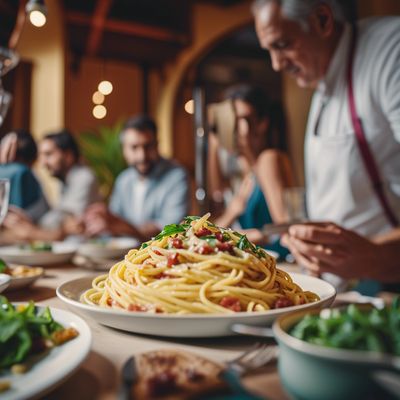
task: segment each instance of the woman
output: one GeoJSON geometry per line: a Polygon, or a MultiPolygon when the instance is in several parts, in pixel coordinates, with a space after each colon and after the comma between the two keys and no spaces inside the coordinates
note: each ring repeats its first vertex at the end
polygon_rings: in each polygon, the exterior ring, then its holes
{"type": "MultiPolygon", "coordinates": [[[[294,178],[290,162],[286,150],[286,127],[283,110],[280,104],[271,102],[260,88],[245,85],[234,88],[228,92],[227,97],[231,99],[236,118],[236,143],[237,153],[243,177],[238,191],[228,205],[224,213],[218,218],[217,223],[223,226],[229,226],[238,221],[241,227],[251,240],[259,244],[266,244],[269,238],[264,238],[260,228],[269,223],[281,223],[287,221],[287,212],[284,205],[283,197],[284,189],[294,185],[294,178]]],[[[284,255],[285,251],[276,241],[272,246],[266,245],[266,248],[278,250],[279,254],[284,255]]],[[[215,135],[211,135],[211,146],[219,146],[218,139],[215,135]]]]}

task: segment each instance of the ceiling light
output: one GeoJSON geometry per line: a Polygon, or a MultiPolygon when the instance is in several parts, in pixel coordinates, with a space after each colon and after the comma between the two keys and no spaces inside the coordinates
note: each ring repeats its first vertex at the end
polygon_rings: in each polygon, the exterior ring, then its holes
{"type": "Polygon", "coordinates": [[[104,80],[105,81],[101,81],[98,86],[98,89],[102,94],[107,95],[111,93],[113,89],[113,86],[111,82],[110,81],[104,80]]]}
{"type": "Polygon", "coordinates": [[[106,116],[107,112],[107,110],[105,106],[101,105],[96,105],[93,109],[92,114],[93,112],[93,116],[97,119],[102,119],[106,116]]]}
{"type": "Polygon", "coordinates": [[[29,0],[27,4],[25,9],[27,14],[28,14],[30,22],[36,27],[40,27],[44,26],[46,22],[47,8],[44,2],[44,0],[29,0]]]}
{"type": "Polygon", "coordinates": [[[105,98],[104,94],[99,91],[97,91],[93,94],[92,99],[93,103],[98,105],[103,103],[105,99],[105,98]]]}

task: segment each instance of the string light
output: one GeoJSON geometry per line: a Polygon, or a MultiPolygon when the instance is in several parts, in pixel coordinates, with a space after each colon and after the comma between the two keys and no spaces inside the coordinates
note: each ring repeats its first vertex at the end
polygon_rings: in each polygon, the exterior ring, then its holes
{"type": "Polygon", "coordinates": [[[190,100],[189,100],[185,103],[184,107],[185,111],[189,114],[194,114],[194,100],[192,99],[190,100]]]}
{"type": "Polygon", "coordinates": [[[113,90],[113,86],[111,82],[106,80],[104,80],[100,82],[98,86],[98,90],[104,95],[109,95],[113,90]]]}
{"type": "Polygon", "coordinates": [[[104,94],[98,91],[97,91],[93,93],[92,99],[93,103],[99,105],[104,103],[105,98],[104,94]]]}
{"type": "Polygon", "coordinates": [[[107,112],[107,110],[105,106],[101,105],[96,105],[93,109],[92,114],[93,112],[93,116],[97,119],[102,119],[106,116],[107,112]]]}

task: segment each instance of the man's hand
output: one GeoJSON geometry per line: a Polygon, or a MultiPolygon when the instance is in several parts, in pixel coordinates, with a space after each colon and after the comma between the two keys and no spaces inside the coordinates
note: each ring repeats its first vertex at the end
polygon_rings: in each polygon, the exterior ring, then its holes
{"type": "Polygon", "coordinates": [[[289,232],[282,237],[281,241],[282,245],[288,247],[299,264],[304,267],[313,275],[319,275],[324,272],[328,272],[336,274],[346,279],[359,278],[382,279],[381,262],[382,264],[382,248],[377,244],[351,231],[332,223],[311,223],[307,224],[294,225],[289,228],[289,232]]]}
{"type": "Polygon", "coordinates": [[[11,237],[15,240],[25,241],[28,240],[32,240],[36,229],[36,227],[27,214],[24,213],[23,210],[13,206],[10,206],[6,217],[3,222],[3,226],[9,230],[8,236],[11,237]]]}
{"type": "Polygon", "coordinates": [[[105,203],[95,203],[88,208],[85,213],[83,217],[83,221],[85,226],[85,234],[89,236],[95,236],[104,233],[108,232],[112,232],[113,228],[113,220],[114,216],[110,213],[105,203]]]}

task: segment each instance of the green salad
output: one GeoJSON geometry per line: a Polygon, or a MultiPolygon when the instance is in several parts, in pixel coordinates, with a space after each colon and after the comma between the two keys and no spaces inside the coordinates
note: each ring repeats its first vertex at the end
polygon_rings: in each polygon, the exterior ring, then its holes
{"type": "Polygon", "coordinates": [[[301,340],[314,344],[328,347],[357,350],[375,351],[380,352],[389,353],[393,355],[400,356],[400,296],[393,301],[392,305],[379,309],[374,308],[368,309],[362,309],[353,304],[342,310],[336,309],[330,309],[322,310],[319,315],[307,315],[291,329],[289,333],[293,336],[301,340]]]}
{"type": "Polygon", "coordinates": [[[52,251],[53,247],[51,242],[41,241],[32,241],[32,242],[19,245],[22,250],[27,250],[37,252],[52,251]]]}
{"type": "Polygon", "coordinates": [[[54,320],[48,307],[40,310],[32,301],[25,305],[14,306],[4,296],[0,296],[0,371],[24,362],[29,355],[42,352],[49,348],[63,343],[77,336],[78,332],[72,328],[65,328],[54,320]]]}

